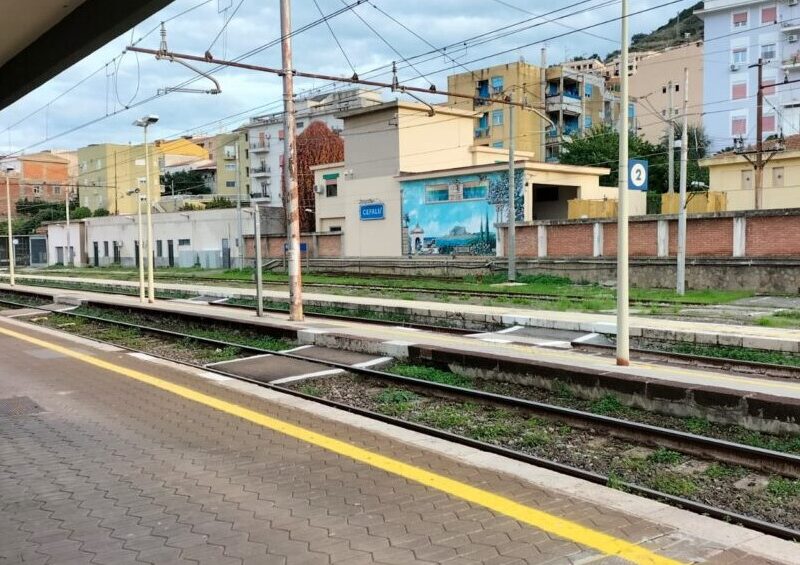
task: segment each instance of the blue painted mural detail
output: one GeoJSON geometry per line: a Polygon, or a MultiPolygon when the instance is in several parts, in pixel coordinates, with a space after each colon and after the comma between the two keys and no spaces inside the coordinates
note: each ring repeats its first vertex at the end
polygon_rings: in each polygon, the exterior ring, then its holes
{"type": "MultiPolygon", "coordinates": [[[[497,172],[484,175],[467,175],[409,181],[402,181],[404,221],[408,228],[409,248],[413,254],[494,255],[496,247],[496,223],[504,219],[506,204],[502,202],[497,189],[503,184],[507,187],[507,174],[497,172]],[[498,200],[501,210],[498,216],[498,200]]],[[[521,189],[521,174],[517,179],[521,189]]],[[[523,205],[519,201],[520,211],[523,205]]]]}

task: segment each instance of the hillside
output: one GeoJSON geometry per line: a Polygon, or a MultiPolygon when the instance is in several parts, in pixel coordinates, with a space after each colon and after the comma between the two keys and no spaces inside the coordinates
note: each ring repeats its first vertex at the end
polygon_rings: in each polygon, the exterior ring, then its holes
{"type": "MultiPolygon", "coordinates": [[[[650,33],[635,34],[632,38],[631,45],[631,51],[644,51],[661,49],[671,46],[703,39],[703,21],[693,13],[704,6],[701,1],[670,18],[666,23],[650,33]]],[[[609,60],[619,54],[618,50],[607,55],[606,60],[609,60]]]]}

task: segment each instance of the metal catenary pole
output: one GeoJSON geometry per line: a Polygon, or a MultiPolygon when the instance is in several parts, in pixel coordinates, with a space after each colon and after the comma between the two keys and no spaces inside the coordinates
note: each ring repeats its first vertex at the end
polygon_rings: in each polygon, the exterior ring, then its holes
{"type": "Polygon", "coordinates": [[[763,172],[765,165],[763,151],[763,102],[764,98],[763,79],[763,61],[760,57],[757,64],[757,90],[756,145],[755,184],[755,210],[762,209],[763,185],[763,172]]]}
{"type": "Polygon", "coordinates": [[[140,303],[146,303],[145,288],[144,261],[144,238],[142,218],[142,196],[139,190],[135,190],[135,195],[137,202],[138,237],[138,245],[139,255],[138,259],[139,285],[140,303]]]}
{"type": "Polygon", "coordinates": [[[11,169],[6,169],[5,171],[7,211],[7,230],[8,246],[9,268],[9,281],[11,286],[15,286],[15,253],[13,231],[11,209],[10,184],[9,175],[11,169]]]}
{"type": "MultiPolygon", "coordinates": [[[[508,166],[508,222],[507,239],[508,261],[508,269],[507,278],[510,283],[516,281],[516,210],[515,153],[515,137],[514,108],[513,104],[508,106],[509,118],[509,143],[508,166]]],[[[513,90],[509,95],[509,99],[513,102],[513,90]]]]}
{"type": "Polygon", "coordinates": [[[688,87],[689,75],[688,68],[684,68],[684,97],[682,110],[683,114],[681,144],[680,171],[680,181],[679,188],[680,192],[679,207],[677,269],[677,285],[676,290],[679,295],[685,295],[686,232],[687,214],[686,208],[687,202],[687,176],[688,154],[688,87]]]}
{"type": "Polygon", "coordinates": [[[629,332],[628,225],[628,146],[629,120],[628,107],[629,103],[628,78],[628,0],[622,0],[620,77],[621,89],[619,137],[618,239],[617,252],[617,342],[616,349],[617,365],[625,366],[629,365],[629,332]]]}
{"type": "Polygon", "coordinates": [[[293,83],[291,30],[291,11],[290,0],[280,0],[282,69],[283,83],[284,115],[284,168],[285,190],[288,197],[288,214],[289,228],[288,253],[290,320],[299,321],[304,320],[302,295],[302,286],[300,254],[300,222],[296,151],[296,128],[293,83]]]}
{"type": "Polygon", "coordinates": [[[148,123],[143,127],[144,133],[145,166],[146,180],[146,196],[147,240],[147,257],[148,279],[148,302],[155,303],[154,276],[154,241],[152,217],[152,207],[150,169],[150,163],[149,148],[147,140],[147,135],[148,123]]]}
{"type": "Polygon", "coordinates": [[[242,194],[241,190],[242,180],[242,176],[240,171],[239,150],[239,141],[238,138],[235,146],[236,166],[236,175],[237,197],[237,228],[238,232],[237,237],[237,261],[239,270],[243,269],[244,257],[243,228],[242,209],[242,194]]]}
{"type": "Polygon", "coordinates": [[[263,295],[262,272],[261,230],[260,217],[260,211],[257,203],[253,203],[254,229],[255,272],[256,294],[256,303],[257,314],[259,317],[263,316],[263,295]]]}

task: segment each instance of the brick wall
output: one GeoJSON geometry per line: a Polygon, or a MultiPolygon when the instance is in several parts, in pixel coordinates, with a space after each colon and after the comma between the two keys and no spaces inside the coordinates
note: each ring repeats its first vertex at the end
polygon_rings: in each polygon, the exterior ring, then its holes
{"type": "MultiPolygon", "coordinates": [[[[734,250],[735,218],[745,222],[745,237],[744,248],[746,257],[800,257],[800,209],[787,210],[734,212],[689,216],[687,223],[687,255],[691,257],[732,257],[734,250]]],[[[547,230],[548,247],[546,257],[593,257],[595,223],[601,226],[603,236],[602,257],[614,257],[617,250],[617,226],[615,221],[599,220],[595,222],[583,220],[566,221],[546,221],[525,223],[517,226],[517,251],[520,258],[534,258],[538,257],[537,242],[537,233],[540,226],[547,230]]],[[[675,216],[653,216],[645,218],[637,218],[629,222],[629,248],[631,257],[658,257],[659,222],[666,224],[668,229],[668,256],[677,255],[677,241],[678,223],[675,216]]],[[[500,231],[505,231],[504,226],[499,226],[500,231]]]]}
{"type": "Polygon", "coordinates": [[[785,216],[784,217],[762,218],[748,218],[746,228],[746,255],[751,256],[800,256],[800,216],[785,216]]]}
{"type": "Polygon", "coordinates": [[[566,257],[591,257],[593,254],[593,224],[580,224],[578,225],[569,225],[553,226],[548,228],[547,237],[547,252],[549,256],[566,257]],[[558,229],[550,229],[554,227],[558,229]]]}
{"type": "MultiPolygon", "coordinates": [[[[329,258],[341,257],[342,247],[342,235],[338,233],[326,233],[322,234],[301,234],[301,244],[306,244],[308,256],[312,258],[318,257],[329,258]]],[[[286,239],[284,235],[263,235],[261,242],[262,258],[267,259],[283,258],[284,254],[284,246],[286,239]]],[[[244,235],[246,256],[251,259],[255,256],[253,235],[244,235]]]]}
{"type": "Polygon", "coordinates": [[[317,257],[328,257],[333,258],[342,256],[342,237],[338,234],[320,234],[317,240],[318,244],[317,253],[317,257]]]}

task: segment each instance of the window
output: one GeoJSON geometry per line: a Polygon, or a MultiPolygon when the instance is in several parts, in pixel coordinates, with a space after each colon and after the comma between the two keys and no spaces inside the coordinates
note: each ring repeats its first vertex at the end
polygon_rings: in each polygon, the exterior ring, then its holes
{"type": "Polygon", "coordinates": [[[41,186],[34,186],[33,189],[33,194],[34,196],[38,196],[42,194],[42,190],[41,186]]]}
{"type": "Polygon", "coordinates": [[[761,46],[761,58],[767,60],[772,60],[776,58],[776,43],[768,43],[770,44],[765,44],[761,46]]]}
{"type": "Polygon", "coordinates": [[[304,127],[304,123],[303,121],[300,121],[296,122],[296,127],[298,128],[302,128],[304,127]]]}
{"type": "Polygon", "coordinates": [[[504,80],[502,76],[496,76],[491,78],[491,86],[494,93],[499,93],[503,91],[504,85],[504,80]]]}
{"type": "Polygon", "coordinates": [[[777,22],[777,8],[775,6],[762,8],[761,13],[761,24],[772,24],[777,22]]]}
{"type": "Polygon", "coordinates": [[[501,125],[503,124],[504,116],[504,110],[500,109],[502,110],[496,110],[492,111],[492,125],[501,125]]]}
{"type": "Polygon", "coordinates": [[[731,119],[731,134],[735,136],[744,135],[747,133],[747,118],[743,116],[738,116],[731,119]]]}
{"type": "Polygon", "coordinates": [[[224,148],[224,157],[227,159],[234,159],[236,156],[236,149],[234,145],[226,145],[224,148]]]}
{"type": "Polygon", "coordinates": [[[776,117],[773,113],[773,115],[766,115],[762,116],[762,127],[765,132],[775,131],[776,127],[776,117]]]}
{"type": "Polygon", "coordinates": [[[235,188],[236,186],[236,182],[235,180],[233,181],[226,181],[225,186],[229,188],[235,188]]]}
{"type": "Polygon", "coordinates": [[[493,142],[491,146],[494,148],[503,148],[504,146],[504,142],[502,141],[496,141],[498,142],[493,142]]]}
{"type": "Polygon", "coordinates": [[[229,171],[235,171],[237,168],[236,163],[228,163],[225,165],[225,169],[229,171]]]}
{"type": "Polygon", "coordinates": [[[326,181],[325,192],[326,197],[338,197],[338,185],[336,180],[332,181],[326,181]]]}
{"type": "Polygon", "coordinates": [[[747,27],[748,23],[748,11],[744,11],[740,12],[733,13],[732,17],[733,27],[736,28],[740,28],[747,27]]]}
{"type": "Polygon", "coordinates": [[[559,200],[558,187],[554,186],[536,186],[534,192],[534,200],[537,202],[550,202],[559,200]]]}
{"type": "Polygon", "coordinates": [[[741,82],[732,84],[731,91],[731,99],[736,100],[743,99],[747,97],[747,84],[744,82],[741,82]]]}
{"type": "Polygon", "coordinates": [[[466,200],[485,199],[487,195],[487,186],[465,186],[463,189],[463,199],[466,200]]]}
{"type": "Polygon", "coordinates": [[[52,187],[52,194],[55,195],[60,195],[61,193],[61,187],[56,185],[52,187]]]}
{"type": "Polygon", "coordinates": [[[733,50],[732,55],[732,63],[736,65],[743,65],[747,63],[747,48],[738,48],[733,50]]]}
{"type": "Polygon", "coordinates": [[[591,116],[588,115],[584,117],[584,129],[591,129],[593,125],[593,120],[591,116]]]}
{"type": "Polygon", "coordinates": [[[250,168],[248,165],[246,168],[246,175],[249,176],[250,174],[250,168]]]}
{"type": "Polygon", "coordinates": [[[765,78],[762,80],[763,88],[763,93],[766,95],[775,95],[775,79],[769,79],[765,78]]]}
{"type": "Polygon", "coordinates": [[[447,185],[434,185],[432,186],[426,187],[426,202],[430,203],[433,202],[445,202],[449,200],[449,189],[447,185]]]}
{"type": "Polygon", "coordinates": [[[109,255],[109,243],[108,241],[104,241],[103,243],[104,255],[106,257],[110,256],[109,255]]]}
{"type": "Polygon", "coordinates": [[[249,159],[249,149],[245,149],[245,159],[249,159]]]}
{"type": "Polygon", "coordinates": [[[329,232],[340,232],[342,231],[342,227],[340,226],[330,226],[329,228],[329,232]]]}
{"type": "Polygon", "coordinates": [[[586,84],[585,85],[585,97],[589,98],[590,97],[592,96],[593,90],[593,85],[589,83],[588,83],[586,84]]]}
{"type": "Polygon", "coordinates": [[[162,240],[157,240],[156,243],[156,256],[160,258],[161,257],[163,256],[163,244],[162,240]]]}
{"type": "Polygon", "coordinates": [[[782,188],[784,185],[784,167],[774,167],[772,170],[772,186],[776,188],[782,188]]]}
{"type": "Polygon", "coordinates": [[[178,246],[188,246],[191,244],[190,239],[179,239],[178,242],[178,246]]]}

